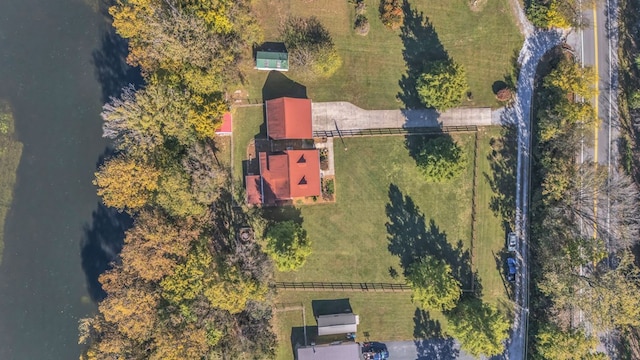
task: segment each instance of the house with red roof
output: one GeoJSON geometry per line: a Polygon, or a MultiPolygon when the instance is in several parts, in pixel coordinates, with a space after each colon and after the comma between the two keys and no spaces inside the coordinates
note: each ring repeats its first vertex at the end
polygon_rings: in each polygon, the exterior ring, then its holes
{"type": "MultiPolygon", "coordinates": [[[[288,146],[283,151],[269,152],[262,151],[257,154],[259,165],[259,174],[246,175],[245,179],[247,202],[251,204],[274,205],[297,199],[321,195],[320,162],[320,155],[318,149],[298,149],[288,146]]],[[[311,109],[311,100],[285,97],[265,101],[267,135],[271,142],[312,139],[311,109]]]]}

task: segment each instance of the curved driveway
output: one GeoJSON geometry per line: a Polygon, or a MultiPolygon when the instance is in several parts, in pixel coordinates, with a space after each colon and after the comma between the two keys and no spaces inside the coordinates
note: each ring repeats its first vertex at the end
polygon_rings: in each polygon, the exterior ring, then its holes
{"type": "Polygon", "coordinates": [[[520,52],[518,62],[521,67],[518,78],[516,99],[513,106],[503,112],[503,121],[508,122],[513,122],[517,125],[518,141],[516,188],[516,209],[515,230],[521,240],[518,249],[519,271],[516,281],[515,300],[516,307],[512,335],[508,345],[506,357],[510,359],[525,359],[528,317],[529,274],[528,265],[528,214],[529,196],[531,133],[531,112],[534,83],[537,66],[544,54],[562,41],[562,34],[557,31],[535,31],[526,37],[524,44],[520,52]]]}

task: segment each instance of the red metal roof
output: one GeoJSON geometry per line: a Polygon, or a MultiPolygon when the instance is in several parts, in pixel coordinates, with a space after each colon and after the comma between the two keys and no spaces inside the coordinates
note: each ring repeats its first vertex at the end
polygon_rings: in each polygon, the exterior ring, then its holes
{"type": "Polygon", "coordinates": [[[320,177],[320,167],[319,152],[316,148],[312,150],[287,150],[286,153],[288,158],[289,170],[290,195],[292,198],[314,196],[320,196],[321,192],[320,177]]]}
{"type": "MultiPolygon", "coordinates": [[[[287,200],[295,198],[314,196],[321,196],[319,151],[315,149],[312,150],[287,150],[284,154],[270,155],[264,152],[259,153],[260,169],[262,178],[261,189],[261,197],[262,203],[269,204],[274,204],[280,200],[287,200]]],[[[251,184],[249,178],[253,176],[246,176],[248,202],[256,204],[261,202],[251,202],[251,199],[257,199],[259,195],[255,195],[256,190],[249,188],[255,185],[255,179],[251,184]]]]}
{"type": "Polygon", "coordinates": [[[283,139],[312,139],[312,126],[311,103],[311,99],[304,99],[284,97],[266,101],[267,133],[269,137],[276,140],[283,139]]]}
{"type": "Polygon", "coordinates": [[[226,112],[223,116],[223,121],[220,127],[216,130],[216,134],[221,135],[227,135],[232,134],[232,116],[230,112],[226,112]]]}
{"type": "Polygon", "coordinates": [[[250,175],[245,177],[247,203],[252,204],[259,204],[262,202],[261,187],[261,180],[260,175],[250,175]]]}
{"type": "Polygon", "coordinates": [[[288,160],[286,154],[274,155],[267,155],[267,153],[262,152],[259,153],[260,163],[260,169],[263,181],[262,194],[263,203],[272,204],[277,200],[290,199],[288,169],[288,160]]]}

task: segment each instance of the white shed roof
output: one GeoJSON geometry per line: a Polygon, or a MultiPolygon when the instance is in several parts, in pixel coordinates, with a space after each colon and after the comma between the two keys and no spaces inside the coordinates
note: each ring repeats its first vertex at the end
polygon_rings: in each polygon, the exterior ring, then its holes
{"type": "Polygon", "coordinates": [[[318,331],[318,336],[340,334],[353,333],[357,332],[357,326],[359,323],[359,316],[351,313],[342,314],[322,315],[317,317],[318,331]]]}

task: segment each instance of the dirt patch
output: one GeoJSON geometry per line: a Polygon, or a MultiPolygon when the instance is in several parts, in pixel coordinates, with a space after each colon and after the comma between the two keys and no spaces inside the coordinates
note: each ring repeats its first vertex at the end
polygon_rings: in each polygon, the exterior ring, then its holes
{"type": "Polygon", "coordinates": [[[482,11],[486,4],[487,4],[488,0],[468,0],[468,5],[471,11],[475,12],[479,12],[482,11]]]}

